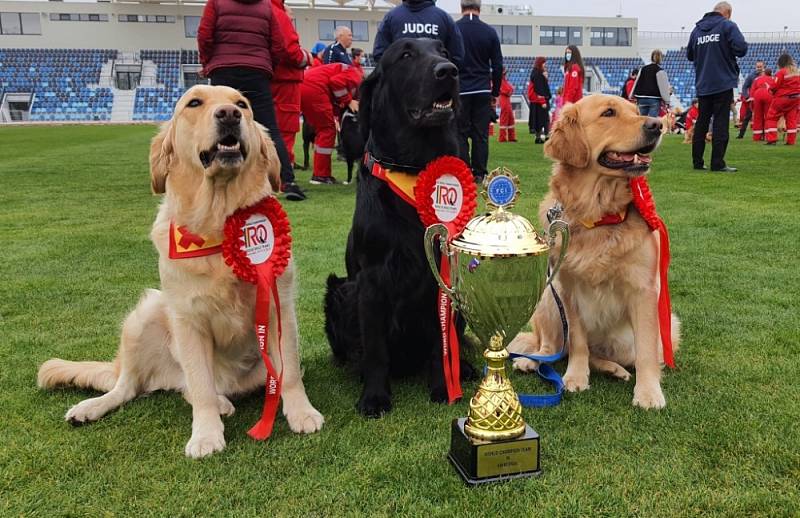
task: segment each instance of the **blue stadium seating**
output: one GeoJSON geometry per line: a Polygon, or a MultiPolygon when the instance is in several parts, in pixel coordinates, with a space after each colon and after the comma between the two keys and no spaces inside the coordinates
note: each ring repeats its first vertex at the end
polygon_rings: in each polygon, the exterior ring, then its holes
{"type": "MultiPolygon", "coordinates": [[[[109,120],[113,101],[112,89],[93,86],[99,83],[101,68],[108,60],[117,58],[117,50],[89,49],[0,49],[0,100],[3,93],[15,92],[35,94],[30,119],[37,121],[74,121],[109,120]]],[[[137,89],[134,105],[133,120],[166,120],[170,117],[175,103],[183,92],[181,77],[181,64],[198,64],[199,58],[197,50],[141,50],[140,58],[156,64],[156,87],[141,87],[137,89]]],[[[695,95],[693,64],[685,58],[685,49],[666,51],[663,65],[680,101],[687,106],[695,95]]],[[[597,67],[609,82],[605,93],[618,94],[631,69],[644,65],[639,58],[585,58],[586,67],[597,67]]],[[[779,55],[786,50],[795,56],[800,56],[800,42],[774,43],[751,43],[747,56],[740,61],[743,76],[753,70],[755,61],[761,59],[774,69],[779,55]]],[[[526,56],[506,56],[505,63],[509,80],[514,85],[516,94],[524,95],[534,58],[526,56]]],[[[554,94],[563,81],[560,56],[547,58],[547,68],[551,90],[554,94]]],[[[368,53],[364,58],[365,66],[375,66],[368,53]]]]}
{"type": "Polygon", "coordinates": [[[137,89],[134,105],[133,120],[168,120],[172,113],[174,105],[183,93],[183,89],[180,85],[181,63],[186,51],[170,50],[141,50],[140,59],[152,61],[157,65],[157,74],[156,81],[159,87],[141,87],[137,89]]]}
{"type": "Polygon", "coordinates": [[[9,93],[34,93],[31,111],[31,121],[86,121],[109,120],[113,101],[111,89],[92,86],[99,83],[101,69],[104,63],[117,57],[117,50],[79,49],[0,49],[0,88],[9,93]]]}

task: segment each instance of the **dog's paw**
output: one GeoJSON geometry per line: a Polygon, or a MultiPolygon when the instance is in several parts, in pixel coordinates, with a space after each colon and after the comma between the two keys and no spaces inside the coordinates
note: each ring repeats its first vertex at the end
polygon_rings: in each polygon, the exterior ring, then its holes
{"type": "Polygon", "coordinates": [[[219,415],[227,417],[232,416],[235,412],[235,407],[227,397],[223,395],[218,395],[218,399],[219,415]]]}
{"type": "Polygon", "coordinates": [[[539,362],[525,358],[515,358],[512,363],[513,369],[518,370],[522,372],[535,372],[539,366],[539,362]]]}
{"type": "Polygon", "coordinates": [[[308,434],[316,432],[321,429],[324,422],[324,418],[311,404],[299,409],[291,409],[285,412],[285,415],[290,428],[294,433],[303,433],[308,434]]]}
{"type": "Polygon", "coordinates": [[[576,374],[567,372],[563,379],[565,386],[566,390],[570,392],[579,392],[584,391],[590,388],[589,382],[589,378],[588,374],[576,374]]]}
{"type": "Polygon", "coordinates": [[[634,388],[634,392],[633,405],[645,409],[660,409],[666,407],[666,401],[661,388],[659,384],[649,385],[637,384],[634,388]]]}
{"type": "Polygon", "coordinates": [[[74,426],[79,426],[97,420],[107,413],[107,407],[100,401],[101,397],[96,398],[87,399],[71,407],[65,415],[65,420],[74,426]]]}
{"type": "Polygon", "coordinates": [[[204,431],[198,430],[193,433],[185,448],[185,456],[196,459],[205,457],[215,452],[221,451],[225,448],[226,444],[223,431],[204,431]]]}
{"type": "Polygon", "coordinates": [[[376,418],[381,416],[385,413],[388,413],[392,408],[391,396],[387,393],[363,393],[356,406],[359,412],[366,417],[371,417],[376,418]]]}
{"type": "Polygon", "coordinates": [[[624,381],[628,381],[632,378],[630,372],[620,365],[614,364],[609,374],[614,377],[624,381]]]}

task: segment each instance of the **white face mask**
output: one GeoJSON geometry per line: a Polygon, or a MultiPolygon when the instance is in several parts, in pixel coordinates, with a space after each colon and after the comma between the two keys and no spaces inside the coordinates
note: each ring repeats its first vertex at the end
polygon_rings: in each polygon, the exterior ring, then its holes
{"type": "Polygon", "coordinates": [[[569,52],[565,54],[565,61],[570,61],[572,57],[572,54],[569,52]]]}

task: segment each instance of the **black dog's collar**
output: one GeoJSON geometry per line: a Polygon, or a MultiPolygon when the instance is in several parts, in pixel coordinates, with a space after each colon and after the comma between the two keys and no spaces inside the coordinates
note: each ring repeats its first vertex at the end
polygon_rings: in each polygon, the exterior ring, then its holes
{"type": "Polygon", "coordinates": [[[373,171],[373,167],[376,163],[386,169],[402,171],[403,172],[409,172],[413,174],[421,172],[424,168],[424,167],[400,164],[394,162],[389,159],[375,157],[371,152],[367,151],[364,156],[363,162],[369,171],[373,171]]]}

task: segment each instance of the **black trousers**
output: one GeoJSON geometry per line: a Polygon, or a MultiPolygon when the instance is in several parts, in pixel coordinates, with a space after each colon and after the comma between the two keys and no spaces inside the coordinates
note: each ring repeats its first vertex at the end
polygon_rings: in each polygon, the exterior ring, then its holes
{"type": "Polygon", "coordinates": [[[549,114],[548,105],[543,106],[538,104],[530,104],[530,113],[529,126],[531,133],[539,137],[546,137],[549,132],[549,114]]]}
{"type": "Polygon", "coordinates": [[[492,112],[490,93],[482,94],[460,95],[460,101],[461,105],[458,117],[458,123],[460,139],[459,144],[459,157],[472,168],[473,175],[479,177],[486,176],[489,151],[488,140],[488,129],[492,112]],[[471,141],[471,160],[470,157],[470,139],[471,141]]]}
{"type": "Polygon", "coordinates": [[[273,100],[270,87],[270,79],[265,73],[255,69],[238,67],[215,69],[210,76],[212,85],[228,86],[239,90],[250,102],[253,112],[255,121],[261,124],[266,128],[274,143],[281,165],[281,181],[285,184],[293,183],[295,179],[294,173],[287,149],[278,128],[273,100]]]}
{"type": "Polygon", "coordinates": [[[752,109],[752,104],[748,103],[745,114],[744,118],[740,122],[739,138],[743,138],[747,130],[747,128],[752,119],[753,114],[752,109]]]}
{"type": "Polygon", "coordinates": [[[714,120],[713,127],[711,162],[711,169],[721,169],[727,166],[724,158],[729,140],[729,133],[731,106],[733,99],[733,90],[728,90],[716,94],[698,97],[699,103],[699,115],[694,128],[692,151],[693,163],[695,167],[702,167],[704,163],[705,139],[712,116],[714,120]]]}

